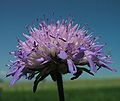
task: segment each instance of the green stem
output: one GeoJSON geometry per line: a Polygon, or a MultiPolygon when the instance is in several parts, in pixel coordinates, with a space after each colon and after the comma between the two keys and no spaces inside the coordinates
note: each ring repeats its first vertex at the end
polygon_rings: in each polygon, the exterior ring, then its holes
{"type": "Polygon", "coordinates": [[[56,72],[57,81],[57,85],[59,97],[59,101],[65,101],[64,93],[63,82],[62,78],[62,74],[58,72],[57,74],[56,72]]]}

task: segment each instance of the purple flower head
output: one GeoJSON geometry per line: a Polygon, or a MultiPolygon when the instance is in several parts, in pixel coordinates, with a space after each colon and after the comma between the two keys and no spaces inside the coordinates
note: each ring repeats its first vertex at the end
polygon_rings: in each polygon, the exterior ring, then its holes
{"type": "Polygon", "coordinates": [[[62,74],[70,73],[74,75],[74,77],[70,79],[74,79],[76,78],[84,72],[82,71],[84,71],[92,75],[95,73],[102,67],[106,68],[112,71],[117,71],[108,66],[109,63],[111,63],[111,59],[110,57],[105,55],[102,51],[104,45],[99,45],[96,41],[96,40],[92,35],[87,32],[89,31],[85,29],[85,27],[80,28],[78,24],[74,25],[73,26],[73,22],[69,22],[68,20],[64,20],[60,21],[59,20],[55,23],[51,23],[47,24],[43,20],[42,23],[40,23],[38,28],[30,28],[29,33],[31,35],[24,34],[23,32],[23,35],[26,39],[26,41],[24,42],[18,39],[18,49],[15,51],[10,53],[17,59],[15,61],[11,61],[9,65],[10,68],[8,73],[7,76],[12,76],[12,79],[10,84],[12,85],[23,76],[26,76],[27,79],[32,79],[37,74],[36,78],[35,83],[37,83],[45,78],[49,75],[50,75],[55,82],[56,79],[55,75],[56,71],[57,71],[62,74]],[[85,67],[82,66],[86,65],[90,68],[89,69],[85,67]]]}

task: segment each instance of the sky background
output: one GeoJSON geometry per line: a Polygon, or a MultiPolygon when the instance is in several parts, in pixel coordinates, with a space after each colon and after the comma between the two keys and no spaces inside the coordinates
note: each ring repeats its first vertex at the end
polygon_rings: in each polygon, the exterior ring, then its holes
{"type": "MultiPolygon", "coordinates": [[[[27,33],[26,27],[25,29],[26,25],[31,25],[34,20],[41,17],[45,14],[48,18],[52,17],[52,13],[54,12],[55,19],[59,19],[61,15],[63,19],[64,18],[67,18],[70,13],[73,17],[76,23],[81,24],[85,24],[87,23],[91,29],[92,30],[94,31],[94,35],[97,36],[101,36],[101,38],[99,41],[103,43],[108,43],[105,47],[105,51],[111,54],[112,54],[112,59],[114,63],[111,66],[117,69],[118,71],[117,73],[113,72],[111,72],[105,69],[102,69],[94,76],[97,77],[120,76],[120,0],[0,0],[0,78],[5,78],[5,74],[8,68],[8,67],[5,66],[12,57],[8,54],[11,51],[16,49],[17,42],[16,37],[20,37],[21,39],[23,38],[22,33],[24,32],[27,33]]],[[[89,77],[89,75],[84,74],[83,77],[89,77]]]]}

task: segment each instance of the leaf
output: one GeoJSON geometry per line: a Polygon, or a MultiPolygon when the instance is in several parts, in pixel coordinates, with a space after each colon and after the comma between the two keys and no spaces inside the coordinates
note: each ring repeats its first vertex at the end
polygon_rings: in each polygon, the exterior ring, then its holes
{"type": "Polygon", "coordinates": [[[77,67],[77,72],[73,75],[75,76],[70,79],[72,80],[77,79],[83,72],[84,71],[94,76],[95,75],[91,72],[89,72],[91,71],[83,67],[78,66],[80,65],[75,66],[77,67]]]}
{"type": "Polygon", "coordinates": [[[79,66],[81,65],[77,65],[75,66],[79,68],[76,69],[84,71],[88,73],[89,73],[89,74],[94,76],[94,75],[91,71],[86,68],[79,66]]]}
{"type": "Polygon", "coordinates": [[[46,67],[42,72],[38,74],[34,82],[33,91],[35,93],[37,89],[38,83],[43,80],[49,75],[50,71],[50,69],[46,67]]]}
{"type": "MultiPolygon", "coordinates": [[[[78,70],[77,71],[74,75],[75,76],[70,79],[72,80],[77,79],[83,72],[84,71],[78,70]]],[[[77,69],[78,69],[78,68],[77,67],[77,69]]]]}
{"type": "Polygon", "coordinates": [[[101,67],[100,65],[98,69],[97,67],[97,72],[101,67]]]}
{"type": "Polygon", "coordinates": [[[91,72],[89,72],[91,71],[85,68],[79,68],[82,70],[88,73],[89,73],[89,74],[94,76],[95,75],[91,72]]]}

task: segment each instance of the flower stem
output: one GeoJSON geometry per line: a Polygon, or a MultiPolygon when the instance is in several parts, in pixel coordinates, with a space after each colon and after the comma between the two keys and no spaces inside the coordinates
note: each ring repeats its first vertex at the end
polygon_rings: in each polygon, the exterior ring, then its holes
{"type": "Polygon", "coordinates": [[[57,74],[56,72],[57,81],[57,85],[59,97],[59,101],[65,101],[64,94],[63,82],[62,78],[62,74],[58,72],[57,74]]]}

